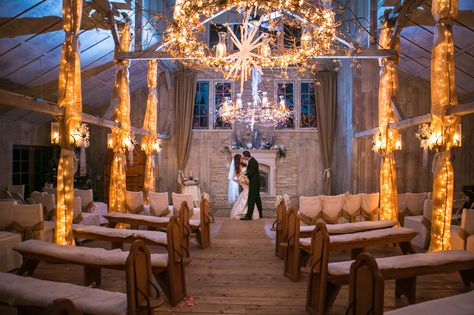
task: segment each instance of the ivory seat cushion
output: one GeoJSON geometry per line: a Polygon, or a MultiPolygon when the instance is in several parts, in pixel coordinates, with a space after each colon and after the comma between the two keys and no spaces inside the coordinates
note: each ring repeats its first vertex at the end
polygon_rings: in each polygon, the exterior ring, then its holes
{"type": "Polygon", "coordinates": [[[169,211],[169,206],[168,193],[164,192],[166,193],[149,192],[148,194],[149,200],[149,205],[150,209],[149,210],[151,215],[160,216],[166,215],[169,211]]]}
{"type": "Polygon", "coordinates": [[[13,247],[21,242],[21,235],[16,233],[0,231],[0,272],[6,272],[20,267],[22,263],[22,257],[18,253],[13,250],[13,247]]]}
{"type": "Polygon", "coordinates": [[[312,220],[316,219],[320,214],[322,210],[322,205],[321,196],[302,196],[300,197],[299,208],[299,212],[312,220]]]}
{"type": "Polygon", "coordinates": [[[154,223],[164,223],[169,222],[170,217],[159,217],[147,215],[139,214],[122,213],[116,212],[112,212],[107,214],[107,216],[116,218],[120,219],[121,218],[128,218],[133,219],[142,220],[154,223]]]}
{"type": "Polygon", "coordinates": [[[73,231],[81,231],[109,237],[113,237],[125,239],[130,238],[140,238],[147,239],[154,242],[161,244],[167,244],[167,236],[165,232],[157,231],[138,230],[124,229],[119,229],[96,226],[88,226],[73,224],[73,231]]]}
{"type": "Polygon", "coordinates": [[[470,292],[438,299],[428,301],[411,305],[384,313],[386,315],[418,315],[422,314],[437,315],[459,315],[474,314],[474,291],[470,291],[470,292]]]}
{"type": "Polygon", "coordinates": [[[67,283],[48,281],[6,273],[0,273],[0,303],[6,304],[10,306],[37,306],[45,308],[55,299],[64,298],[70,299],[73,303],[76,309],[83,313],[91,314],[114,315],[127,315],[127,295],[123,293],[106,291],[93,288],[80,286],[67,283]]]}
{"type": "MultiPolygon", "coordinates": [[[[35,240],[29,240],[19,244],[14,247],[14,250],[27,252],[36,254],[45,255],[63,260],[69,261],[80,264],[104,266],[110,266],[125,265],[129,253],[120,249],[108,250],[101,248],[95,248],[54,244],[35,240]]],[[[166,267],[168,264],[168,254],[152,254],[150,255],[152,267],[166,267]]]]}
{"type": "MultiPolygon", "coordinates": [[[[474,253],[463,251],[453,250],[455,251],[443,251],[422,253],[389,257],[377,258],[376,260],[379,270],[398,269],[404,269],[418,267],[427,267],[459,262],[474,261],[474,253]]],[[[351,265],[354,261],[349,261],[329,263],[328,268],[329,275],[349,275],[351,265]]]]}
{"type": "MultiPolygon", "coordinates": [[[[364,221],[351,223],[331,224],[327,224],[326,226],[329,234],[335,235],[338,234],[347,234],[360,232],[373,230],[394,227],[397,223],[397,222],[386,220],[380,221],[364,221]]],[[[301,226],[300,229],[301,232],[309,232],[313,230],[316,226],[301,226]]]]}

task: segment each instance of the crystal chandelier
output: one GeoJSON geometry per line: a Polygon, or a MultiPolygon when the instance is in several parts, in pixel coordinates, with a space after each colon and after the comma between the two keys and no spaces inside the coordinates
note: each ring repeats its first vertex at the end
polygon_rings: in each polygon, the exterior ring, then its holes
{"type": "Polygon", "coordinates": [[[256,124],[268,127],[274,127],[281,123],[285,122],[292,114],[292,113],[287,106],[284,96],[279,96],[278,102],[271,103],[269,101],[267,92],[262,92],[258,90],[258,86],[261,81],[261,75],[258,69],[252,68],[252,95],[253,101],[243,105],[242,98],[242,93],[238,93],[234,102],[229,97],[225,97],[218,112],[219,117],[226,123],[240,122],[249,126],[253,129],[256,124]]]}

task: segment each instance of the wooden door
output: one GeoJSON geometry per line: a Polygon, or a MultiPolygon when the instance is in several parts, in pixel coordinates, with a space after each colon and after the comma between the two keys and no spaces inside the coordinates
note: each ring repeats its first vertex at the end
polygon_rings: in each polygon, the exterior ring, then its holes
{"type": "MultiPolygon", "coordinates": [[[[133,152],[133,166],[129,158],[129,154],[127,154],[126,179],[126,189],[130,191],[143,191],[143,183],[146,157],[144,152],[140,150],[135,149],[133,152]]],[[[108,203],[110,176],[111,165],[113,158],[113,151],[108,148],[107,153],[104,178],[104,201],[108,203]]]]}

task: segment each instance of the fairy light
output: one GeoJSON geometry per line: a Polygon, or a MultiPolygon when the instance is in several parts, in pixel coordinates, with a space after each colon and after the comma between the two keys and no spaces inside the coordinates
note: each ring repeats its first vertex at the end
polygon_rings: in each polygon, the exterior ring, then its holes
{"type": "Polygon", "coordinates": [[[432,0],[432,14],[436,23],[431,62],[431,109],[432,119],[431,123],[432,133],[428,141],[430,147],[436,152],[433,164],[433,208],[431,234],[430,251],[437,251],[450,249],[450,229],[452,210],[454,182],[454,174],[451,162],[451,147],[461,146],[459,130],[459,117],[446,115],[446,109],[457,105],[454,63],[454,46],[451,27],[448,22],[456,18],[458,11],[458,0],[432,0]]]}
{"type": "MultiPolygon", "coordinates": [[[[114,156],[111,168],[109,196],[109,212],[125,212],[126,172],[126,152],[134,150],[134,141],[132,133],[131,135],[130,113],[129,72],[128,74],[129,60],[115,60],[118,67],[115,79],[114,88],[117,92],[119,101],[115,114],[115,120],[119,126],[113,129],[110,138],[108,135],[107,143],[113,147],[114,156]]],[[[120,51],[129,51],[131,38],[130,31],[130,26],[127,22],[120,31],[120,51]]]]}
{"type": "MultiPolygon", "coordinates": [[[[401,150],[401,138],[397,129],[390,127],[390,123],[395,122],[396,118],[391,103],[392,98],[397,92],[398,87],[397,80],[397,75],[395,67],[395,60],[388,58],[379,59],[381,69],[379,87],[379,115],[378,117],[379,129],[374,138],[374,151],[381,153],[380,184],[380,219],[398,221],[398,210],[395,161],[393,153],[397,150],[401,150]]],[[[382,30],[380,36],[380,46],[385,49],[389,49],[393,27],[385,20],[382,25],[382,30]]]]}
{"type": "MultiPolygon", "coordinates": [[[[251,67],[278,69],[286,69],[290,66],[297,67],[301,72],[305,69],[314,69],[313,56],[336,54],[335,42],[338,24],[335,20],[335,14],[331,8],[331,1],[325,1],[323,6],[306,1],[270,0],[255,0],[251,1],[235,0],[224,1],[218,0],[201,1],[187,0],[180,0],[175,4],[174,21],[165,32],[165,42],[169,43],[165,48],[173,58],[179,59],[183,64],[197,69],[206,68],[211,68],[234,80],[240,79],[247,80],[251,67]],[[206,28],[202,23],[220,12],[234,8],[241,12],[252,13],[261,12],[261,17],[257,25],[265,20],[269,28],[268,33],[279,33],[280,22],[284,20],[284,24],[304,28],[301,45],[294,44],[278,52],[278,56],[272,56],[270,45],[275,40],[266,34],[259,34],[255,31],[255,38],[242,36],[238,39],[232,35],[233,30],[228,27],[228,32],[234,45],[238,47],[237,52],[227,52],[224,35],[221,36],[214,53],[213,48],[209,48],[202,35],[206,28]],[[278,21],[270,19],[276,12],[281,13],[278,21]],[[240,43],[245,44],[239,48],[240,43]]],[[[253,27],[249,24],[248,35],[253,27]]]]}
{"type": "Polygon", "coordinates": [[[74,245],[74,238],[72,233],[73,205],[74,193],[73,195],[74,157],[74,146],[75,140],[73,136],[76,130],[80,127],[82,112],[81,77],[81,72],[79,50],[79,40],[78,33],[80,29],[82,13],[82,0],[63,0],[63,29],[66,34],[61,56],[58,81],[58,105],[66,110],[63,118],[58,118],[58,122],[51,134],[52,140],[60,145],[61,149],[60,157],[58,165],[57,182],[57,197],[56,214],[55,243],[63,245],[74,245]]]}
{"type": "Polygon", "coordinates": [[[158,102],[157,97],[157,60],[150,60],[148,63],[148,73],[147,77],[148,89],[148,95],[147,104],[143,128],[149,132],[149,134],[142,137],[141,149],[145,152],[146,156],[144,183],[145,200],[148,204],[148,192],[155,192],[155,176],[154,153],[160,151],[160,145],[159,140],[156,135],[157,129],[157,106],[158,102]]]}

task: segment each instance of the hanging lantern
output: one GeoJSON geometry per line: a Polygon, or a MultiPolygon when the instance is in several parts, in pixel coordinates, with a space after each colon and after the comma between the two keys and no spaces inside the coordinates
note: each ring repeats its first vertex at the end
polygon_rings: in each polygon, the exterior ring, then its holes
{"type": "Polygon", "coordinates": [[[108,133],[110,134],[107,134],[107,148],[109,149],[113,149],[115,145],[115,141],[114,136],[112,133],[108,133]]]}
{"type": "Polygon", "coordinates": [[[50,135],[51,139],[51,144],[59,144],[60,136],[60,126],[59,122],[52,122],[51,125],[51,131],[50,135]]]}

